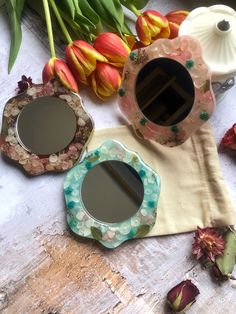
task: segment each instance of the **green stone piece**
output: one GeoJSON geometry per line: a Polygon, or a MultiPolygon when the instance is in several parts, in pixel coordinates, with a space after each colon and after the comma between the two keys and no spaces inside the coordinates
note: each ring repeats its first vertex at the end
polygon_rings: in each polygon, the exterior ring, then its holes
{"type": "Polygon", "coordinates": [[[119,96],[123,97],[125,95],[125,91],[121,88],[120,90],[119,88],[118,94],[119,92],[119,96]]]}
{"type": "Polygon", "coordinates": [[[202,111],[200,114],[200,119],[204,121],[207,121],[209,118],[209,113],[205,111],[202,111]]]}
{"type": "Polygon", "coordinates": [[[194,61],[190,59],[191,60],[187,60],[186,63],[186,67],[187,69],[191,69],[194,65],[194,61]]]}
{"type": "Polygon", "coordinates": [[[143,126],[147,123],[147,119],[143,118],[140,120],[140,124],[143,126]]]}
{"type": "Polygon", "coordinates": [[[141,170],[140,169],[139,174],[141,178],[145,176],[146,174],[147,173],[143,170],[141,170]]]}
{"type": "Polygon", "coordinates": [[[171,131],[175,133],[179,132],[179,129],[177,125],[173,125],[171,128],[171,131]]]}
{"type": "Polygon", "coordinates": [[[136,52],[131,52],[129,57],[130,57],[131,60],[134,60],[136,56],[136,52]]]}

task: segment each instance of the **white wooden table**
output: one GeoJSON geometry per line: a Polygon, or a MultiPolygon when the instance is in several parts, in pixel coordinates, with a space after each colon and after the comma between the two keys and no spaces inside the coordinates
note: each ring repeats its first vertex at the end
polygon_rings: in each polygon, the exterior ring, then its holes
{"type": "MultiPolygon", "coordinates": [[[[232,288],[230,281],[220,287],[212,282],[208,273],[202,270],[191,255],[191,245],[194,234],[186,234],[139,240],[128,241],[115,250],[106,250],[92,241],[80,239],[79,241],[69,233],[66,224],[62,189],[64,174],[46,175],[30,178],[1,155],[0,160],[0,312],[6,314],[73,313],[77,314],[120,313],[166,313],[165,298],[169,289],[184,279],[193,279],[200,289],[201,296],[188,313],[223,313],[232,314],[236,313],[236,290],[232,288]]],[[[0,43],[0,116],[6,100],[14,95],[16,84],[23,73],[32,77],[35,83],[40,82],[42,68],[49,58],[49,52],[45,25],[36,14],[30,10],[26,10],[23,20],[23,41],[19,56],[11,74],[7,75],[7,69],[10,35],[5,9],[3,6],[0,10],[0,43]]],[[[81,93],[86,107],[95,120],[96,128],[111,127],[125,123],[118,109],[115,95],[102,105],[88,90],[82,89],[81,93]]],[[[236,120],[236,88],[232,88],[227,94],[222,102],[218,104],[212,119],[216,141],[219,142],[224,133],[236,120]]],[[[234,203],[236,203],[236,153],[220,152],[219,156],[224,177],[234,203]]],[[[151,0],[148,6],[164,13],[176,9],[191,9],[197,6],[217,4],[221,1],[161,1],[151,0]]],[[[222,2],[230,4],[236,8],[236,4],[234,0],[222,2]]],[[[58,44],[58,53],[62,54],[62,46],[58,44]]]]}

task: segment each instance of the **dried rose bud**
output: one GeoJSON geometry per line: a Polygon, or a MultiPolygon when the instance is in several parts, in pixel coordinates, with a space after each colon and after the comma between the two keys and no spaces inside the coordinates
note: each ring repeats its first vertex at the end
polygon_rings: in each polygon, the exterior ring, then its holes
{"type": "Polygon", "coordinates": [[[195,233],[194,242],[192,246],[192,251],[194,255],[196,255],[197,259],[202,259],[200,260],[209,259],[213,262],[215,262],[215,257],[220,255],[223,253],[225,245],[225,241],[222,235],[217,229],[211,228],[206,228],[200,229],[202,228],[198,227],[196,232],[195,233]]]}
{"type": "Polygon", "coordinates": [[[175,10],[177,11],[172,11],[167,14],[166,14],[165,18],[166,17],[169,23],[170,31],[170,37],[168,38],[174,38],[178,36],[179,28],[180,24],[182,23],[189,13],[188,11],[180,10],[175,10]]]}
{"type": "Polygon", "coordinates": [[[236,122],[225,134],[222,140],[221,141],[221,145],[231,149],[236,150],[236,122]]]}
{"type": "Polygon", "coordinates": [[[185,280],[180,283],[170,290],[167,295],[167,301],[169,305],[174,312],[179,313],[187,310],[196,300],[197,295],[201,293],[199,292],[198,288],[190,281],[192,280],[185,280]]]}

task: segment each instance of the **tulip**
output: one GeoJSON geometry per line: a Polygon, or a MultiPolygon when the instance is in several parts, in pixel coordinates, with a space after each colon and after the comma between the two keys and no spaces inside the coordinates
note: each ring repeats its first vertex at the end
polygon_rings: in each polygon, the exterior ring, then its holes
{"type": "Polygon", "coordinates": [[[94,42],[94,48],[104,56],[106,57],[110,64],[111,64],[118,67],[123,67],[126,60],[130,53],[130,48],[126,44],[119,36],[114,33],[108,32],[104,32],[99,35],[94,42]]]}
{"type": "Polygon", "coordinates": [[[179,28],[180,24],[182,23],[189,13],[188,11],[180,10],[175,10],[177,11],[172,11],[167,14],[166,14],[165,18],[166,17],[169,23],[170,30],[170,34],[169,38],[175,38],[178,36],[179,28]]]}
{"type": "Polygon", "coordinates": [[[93,72],[89,78],[90,84],[93,90],[97,96],[101,99],[103,99],[110,96],[114,93],[117,92],[121,84],[121,77],[119,72],[117,68],[107,63],[99,62],[97,62],[97,66],[95,71],[93,72]]]}
{"type": "Polygon", "coordinates": [[[107,59],[88,43],[82,40],[75,40],[75,41],[67,46],[66,51],[66,59],[67,63],[71,70],[76,80],[88,85],[88,78],[91,74],[96,68],[97,61],[106,62],[107,62],[107,59]]]}
{"type": "Polygon", "coordinates": [[[51,80],[57,77],[66,88],[75,92],[78,92],[78,86],[69,68],[66,63],[62,60],[58,58],[51,58],[48,62],[44,67],[42,74],[43,82],[46,83],[51,80]]]}
{"type": "Polygon", "coordinates": [[[139,15],[137,20],[136,23],[136,30],[139,38],[142,43],[147,46],[157,39],[160,38],[168,38],[170,34],[169,24],[166,18],[162,15],[156,11],[152,10],[148,10],[139,15]]]}
{"type": "Polygon", "coordinates": [[[190,281],[192,280],[185,280],[180,283],[170,290],[167,295],[167,301],[172,310],[177,313],[183,312],[187,310],[196,300],[197,295],[201,293],[199,292],[198,288],[190,281]]]}
{"type": "Polygon", "coordinates": [[[225,134],[222,140],[221,141],[221,145],[231,149],[236,150],[236,122],[225,134]]]}

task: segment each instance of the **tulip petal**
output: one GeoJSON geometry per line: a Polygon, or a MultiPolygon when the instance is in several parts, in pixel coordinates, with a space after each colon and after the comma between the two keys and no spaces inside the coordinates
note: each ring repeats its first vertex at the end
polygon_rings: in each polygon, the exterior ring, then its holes
{"type": "Polygon", "coordinates": [[[84,70],[83,66],[79,63],[73,51],[70,46],[67,46],[66,51],[66,61],[74,76],[76,80],[81,82],[86,85],[88,84],[87,77],[84,70]]]}
{"type": "Polygon", "coordinates": [[[55,74],[54,67],[55,58],[51,58],[45,65],[42,72],[42,79],[44,84],[46,84],[46,83],[54,78],[55,78],[55,74]]]}
{"type": "Polygon", "coordinates": [[[151,35],[150,31],[148,27],[148,25],[144,17],[140,16],[137,18],[136,25],[136,29],[138,36],[140,40],[144,45],[148,45],[151,44],[151,35]]]}
{"type": "Polygon", "coordinates": [[[89,60],[94,59],[95,59],[102,62],[107,62],[107,59],[95,49],[89,44],[87,42],[80,40],[76,40],[73,42],[74,46],[76,46],[89,60]]]}
{"type": "Polygon", "coordinates": [[[97,66],[95,71],[91,74],[90,79],[89,77],[91,87],[99,98],[103,99],[110,96],[114,93],[117,92],[121,84],[121,77],[119,71],[113,66],[109,64],[101,62],[97,62],[97,66]]]}
{"type": "Polygon", "coordinates": [[[107,58],[107,59],[111,64],[115,66],[122,67],[124,66],[124,63],[129,55],[130,51],[130,49],[120,37],[114,33],[106,32],[105,33],[101,33],[96,39],[94,43],[94,48],[107,58]]]}
{"type": "Polygon", "coordinates": [[[69,68],[66,63],[62,60],[58,59],[56,59],[54,65],[55,72],[58,77],[64,86],[71,90],[75,92],[78,92],[78,86],[69,68]]]}

